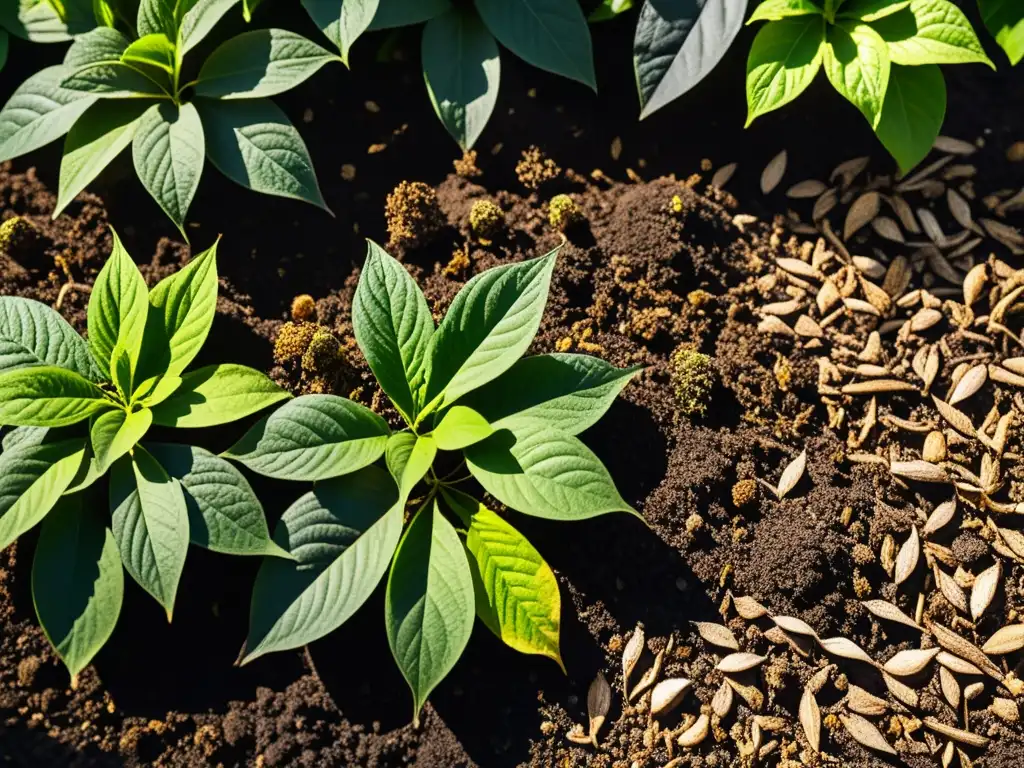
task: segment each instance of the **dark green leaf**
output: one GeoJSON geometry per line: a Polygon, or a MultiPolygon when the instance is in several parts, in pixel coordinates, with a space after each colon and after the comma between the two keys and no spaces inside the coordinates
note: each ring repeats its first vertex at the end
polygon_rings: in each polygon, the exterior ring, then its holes
{"type": "Polygon", "coordinates": [[[1024,57],[1024,5],[1017,0],[978,0],[979,8],[986,26],[1007,55],[1011,65],[1017,65],[1024,57]]]}
{"type": "Polygon", "coordinates": [[[122,53],[128,48],[130,41],[118,30],[106,27],[100,27],[77,37],[67,51],[63,63],[68,72],[90,65],[101,63],[115,63],[119,61],[122,53]]]}
{"type": "Polygon", "coordinates": [[[45,305],[30,299],[3,295],[0,299],[0,373],[36,366],[55,366],[72,370],[92,381],[101,381],[102,374],[93,358],[88,345],[58,312],[45,305]]]}
{"type": "Polygon", "coordinates": [[[206,37],[223,15],[240,1],[238,0],[185,0],[179,4],[179,11],[180,23],[178,37],[178,42],[183,54],[189,51],[206,37]]]}
{"type": "Polygon", "coordinates": [[[946,89],[941,71],[937,65],[916,66],[912,67],[893,65],[881,118],[876,133],[885,147],[896,160],[902,174],[906,174],[926,157],[939,133],[945,116],[946,102],[946,89]]]}
{"type": "MultiPolygon", "coordinates": [[[[450,0],[383,0],[379,5],[376,13],[370,25],[369,30],[378,30],[409,26],[427,21],[448,11],[452,6],[450,0]]],[[[328,3],[333,1],[336,5],[337,0],[312,0],[312,2],[318,2],[328,3]]],[[[304,1],[309,4],[310,0],[304,1]]]]}
{"type": "Polygon", "coordinates": [[[94,414],[111,407],[112,403],[97,386],[73,371],[57,367],[42,366],[20,369],[0,375],[0,425],[57,427],[68,426],[85,420],[94,414]]]}
{"type": "MultiPolygon", "coordinates": [[[[179,4],[178,0],[140,0],[138,7],[137,22],[137,32],[139,36],[144,36],[149,34],[162,33],[172,40],[177,39],[177,35],[179,18],[176,11],[179,4]]],[[[194,5],[196,0],[183,0],[188,5],[194,5]]]]}
{"type": "Polygon", "coordinates": [[[66,133],[97,97],[61,87],[61,83],[68,71],[60,65],[43,69],[30,77],[18,87],[0,112],[0,161],[8,160],[28,153],[53,141],[66,133]]]}
{"type": "Polygon", "coordinates": [[[101,62],[76,69],[68,73],[60,83],[63,88],[105,98],[115,98],[166,97],[167,93],[163,85],[133,65],[120,62],[101,62]]]}
{"type": "Polygon", "coordinates": [[[0,454],[0,550],[4,549],[21,535],[36,525],[48,514],[75,477],[85,455],[84,441],[80,439],[34,445],[30,443],[17,446],[0,454]]]}
{"type": "Polygon", "coordinates": [[[291,396],[261,372],[246,366],[231,364],[224,364],[205,367],[185,375],[175,393],[154,409],[154,420],[158,425],[174,427],[208,427],[229,423],[251,415],[291,396]]]}

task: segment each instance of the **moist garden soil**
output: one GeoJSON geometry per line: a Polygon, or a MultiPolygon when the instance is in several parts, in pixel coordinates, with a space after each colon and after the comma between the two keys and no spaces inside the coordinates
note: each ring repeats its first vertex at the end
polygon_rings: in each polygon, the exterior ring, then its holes
{"type": "MultiPolygon", "coordinates": [[[[431,112],[418,70],[415,37],[399,40],[400,60],[375,64],[370,40],[350,73],[336,66],[280,100],[307,140],[333,217],[301,204],[257,196],[234,187],[208,167],[193,208],[190,242],[202,250],[220,233],[221,296],[211,339],[197,364],[232,361],[264,369],[296,393],[325,389],[380,407],[380,398],[351,336],[350,307],[367,236],[386,244],[385,196],[404,179],[434,187],[437,208],[422,211],[407,197],[391,206],[393,232],[406,224],[411,238],[390,245],[423,286],[436,317],[470,276],[489,267],[547,253],[564,239],[549,223],[547,203],[555,193],[570,193],[585,219],[566,232],[543,325],[531,352],[574,351],[645,368],[603,420],[583,435],[648,525],[624,514],[563,526],[514,514],[514,521],[553,566],[562,589],[562,648],[568,675],[549,661],[509,651],[479,623],[464,657],[432,695],[419,730],[411,727],[411,698],[386,645],[381,590],[341,629],[301,651],[278,653],[237,669],[257,561],[190,549],[173,623],[131,582],[116,633],[74,689],[35,621],[30,591],[31,533],[0,555],[0,766],[482,766],[661,766],[670,760],[663,741],[650,742],[645,704],[623,703],[621,655],[638,622],[649,640],[634,682],[672,638],[661,676],[686,675],[695,685],[679,710],[695,713],[710,701],[723,677],[713,669],[723,654],[700,639],[690,621],[728,622],[744,648],[770,657],[752,681],[765,693],[760,713],[786,721],[760,765],[799,765],[808,754],[796,717],[803,685],[821,662],[765,640],[765,624],[718,612],[729,594],[751,596],[775,613],[800,617],[825,637],[846,636],[881,660],[916,643],[919,635],[870,620],[860,603],[866,578],[875,597],[893,598],[892,586],[879,564],[854,562],[856,544],[877,552],[886,533],[904,537],[918,508],[927,509],[943,496],[909,492],[876,466],[845,462],[845,435],[832,430],[816,393],[817,367],[806,350],[756,331],[757,281],[799,246],[776,219],[792,206],[782,190],[803,178],[823,178],[841,161],[867,153],[877,174],[893,171],[855,110],[820,81],[796,105],[743,130],[742,72],[749,29],[715,75],[679,102],[637,125],[626,29],[596,27],[600,98],[504,57],[502,95],[472,168],[452,172],[457,150],[431,112]],[[274,359],[275,342],[296,294],[317,299],[316,320],[339,339],[340,353],[327,376],[309,377],[295,361],[274,359]],[[716,379],[705,414],[684,413],[671,374],[673,352],[685,345],[712,356],[716,379]],[[576,723],[587,727],[587,688],[599,672],[611,682],[614,700],[596,749],[565,738],[576,723]],[[505,210],[506,229],[489,243],[472,236],[467,222],[473,201],[492,198],[505,210]],[[792,494],[780,502],[763,485],[736,484],[757,477],[774,485],[786,464],[806,448],[809,468],[792,494]],[[758,190],[762,167],[783,148],[790,157],[785,183],[768,197],[758,190]],[[733,161],[739,169],[724,191],[709,187],[710,170],[733,161]]],[[[58,147],[0,167],[0,217],[27,216],[37,235],[0,256],[0,294],[26,296],[54,305],[83,332],[88,289],[110,251],[109,223],[115,226],[151,284],[188,261],[190,251],[135,181],[127,155],[53,222],[58,147]]],[[[946,68],[950,107],[944,133],[986,145],[972,160],[987,189],[1022,186],[1024,164],[1007,162],[1006,149],[1024,136],[1024,80],[1018,72],[991,73],[979,66],[946,68]]],[[[751,705],[741,701],[684,764],[722,768],[743,764],[751,705]]],[[[1006,768],[1024,756],[1024,732],[981,709],[972,716],[972,729],[994,736],[986,751],[970,750],[977,766],[1006,768]]],[[[863,748],[841,728],[825,730],[822,747],[836,766],[936,765],[935,757],[906,749],[895,759],[863,748]]],[[[272,524],[302,488],[253,479],[272,524]]],[[[3,99],[40,60],[39,48],[16,49],[2,82],[3,99]]],[[[1024,608],[1020,565],[1007,566],[1005,610],[1024,608]]],[[[199,444],[223,451],[243,430],[203,430],[199,444]]],[[[953,722],[932,690],[922,696],[922,709],[953,722]]],[[[839,683],[821,693],[822,715],[838,710],[839,683]]],[[[967,533],[958,552],[984,544],[967,533]]],[[[881,696],[877,680],[855,680],[881,696]]]]}

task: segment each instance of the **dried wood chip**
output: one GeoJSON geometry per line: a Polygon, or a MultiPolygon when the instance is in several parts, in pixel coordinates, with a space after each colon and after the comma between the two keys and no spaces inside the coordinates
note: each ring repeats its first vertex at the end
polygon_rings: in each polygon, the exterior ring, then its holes
{"type": "Polygon", "coordinates": [[[988,370],[986,365],[982,364],[978,364],[970,368],[959,381],[951,394],[949,398],[949,404],[953,405],[970,397],[982,388],[988,377],[988,370]]]}
{"type": "Polygon", "coordinates": [[[876,234],[885,239],[901,244],[906,242],[905,238],[897,222],[892,218],[885,216],[878,216],[871,221],[871,225],[876,234]]]}
{"type": "Polygon", "coordinates": [[[928,628],[942,647],[953,654],[971,662],[986,674],[1001,682],[1003,678],[1001,671],[985,654],[980,648],[942,625],[929,621],[928,628]]]}
{"type": "Polygon", "coordinates": [[[944,650],[936,655],[936,662],[946,669],[959,674],[970,675],[983,675],[982,671],[969,662],[944,650]]]}
{"type": "Polygon", "coordinates": [[[742,596],[733,598],[733,604],[739,616],[744,619],[749,620],[755,620],[768,614],[767,609],[753,598],[748,596],[742,596]]]}
{"type": "Polygon", "coordinates": [[[734,650],[739,650],[739,645],[731,630],[727,627],[720,624],[708,622],[690,622],[695,625],[701,637],[707,642],[713,645],[734,650]]]}
{"type": "Polygon", "coordinates": [[[917,708],[919,701],[919,697],[916,691],[883,670],[882,671],[882,676],[887,688],[892,696],[905,705],[912,708],[917,708]]]}
{"type": "Polygon", "coordinates": [[[860,716],[855,714],[839,715],[840,720],[853,739],[863,746],[888,754],[897,755],[896,751],[885,739],[883,735],[874,724],[860,716]]]}
{"type": "Polygon", "coordinates": [[[799,706],[799,719],[811,749],[815,752],[820,752],[821,720],[819,708],[814,693],[809,687],[805,687],[799,706]]]}
{"type": "Polygon", "coordinates": [[[848,210],[843,229],[843,240],[848,241],[855,233],[868,224],[879,214],[881,198],[877,191],[869,191],[857,198],[848,210]]]}
{"type": "Polygon", "coordinates": [[[821,647],[829,654],[843,658],[860,661],[871,665],[875,665],[874,660],[862,649],[856,643],[846,638],[838,637],[821,640],[820,643],[821,647]]]}
{"type": "Polygon", "coordinates": [[[950,671],[944,667],[940,667],[939,674],[940,688],[948,704],[956,710],[959,706],[961,690],[959,683],[950,671]]]}
{"type": "Polygon", "coordinates": [[[799,182],[788,189],[786,193],[787,197],[795,199],[803,199],[807,198],[818,197],[828,189],[827,185],[820,181],[811,179],[799,182]]]}
{"type": "Polygon", "coordinates": [[[983,748],[989,744],[990,740],[986,737],[945,724],[938,720],[932,717],[925,717],[921,719],[925,726],[937,733],[958,742],[967,744],[974,747],[983,748]]]}
{"type": "Polygon", "coordinates": [[[725,718],[731,709],[733,700],[733,689],[726,683],[722,683],[719,687],[714,696],[711,703],[711,708],[713,713],[720,718],[725,718]]]}
{"type": "Polygon", "coordinates": [[[936,565],[934,572],[935,579],[940,591],[947,601],[957,609],[963,613],[969,613],[969,607],[967,597],[962,588],[958,585],[954,579],[943,571],[936,565]]]}
{"type": "Polygon", "coordinates": [[[955,498],[941,503],[933,510],[922,530],[923,536],[927,537],[941,529],[951,521],[956,511],[956,499],[955,498]]]}
{"type": "Polygon", "coordinates": [[[938,652],[939,648],[915,649],[899,651],[883,665],[884,670],[893,675],[903,677],[917,674],[927,667],[938,652]]]}
{"type": "Polygon", "coordinates": [[[982,651],[987,654],[1004,655],[1024,648],[1024,624],[1013,624],[1000,628],[982,647],[982,651]]]}
{"type": "Polygon", "coordinates": [[[850,684],[846,696],[846,704],[851,711],[867,716],[882,716],[889,708],[889,704],[884,700],[855,685],[850,684]]]}
{"type": "Polygon", "coordinates": [[[687,690],[691,687],[691,681],[685,678],[670,678],[660,682],[653,688],[650,707],[651,714],[656,717],[672,710],[679,704],[687,690]]]}
{"type": "Polygon", "coordinates": [[[624,649],[622,658],[623,678],[623,692],[624,696],[628,694],[630,677],[635,668],[637,663],[641,656],[644,648],[645,638],[644,632],[642,626],[638,624],[631,636],[624,649]]]}
{"type": "Polygon", "coordinates": [[[893,475],[921,482],[945,483],[949,481],[949,477],[943,468],[922,460],[892,462],[889,469],[893,475]]]}
{"type": "Polygon", "coordinates": [[[589,737],[593,745],[597,747],[597,734],[603,724],[610,709],[611,697],[611,688],[603,674],[599,672],[588,689],[587,703],[589,722],[589,737]]]}
{"type": "Polygon", "coordinates": [[[766,657],[757,655],[752,653],[742,652],[731,654],[722,659],[716,667],[717,670],[727,674],[734,674],[748,670],[760,665],[766,660],[766,657]]]}
{"type": "Polygon", "coordinates": [[[896,559],[894,581],[896,585],[900,585],[910,577],[916,568],[919,560],[921,548],[919,536],[916,527],[912,527],[909,536],[900,548],[896,559]]]}
{"type": "Polygon", "coordinates": [[[806,451],[802,451],[800,455],[793,460],[788,464],[783,472],[776,489],[776,494],[780,500],[783,498],[795,487],[802,477],[806,469],[806,462],[807,458],[806,451]]]}
{"type": "Polygon", "coordinates": [[[762,193],[766,195],[770,193],[776,188],[783,178],[786,169],[788,156],[786,150],[782,150],[779,154],[774,157],[763,170],[760,183],[762,193]]]}
{"type": "Polygon", "coordinates": [[[967,156],[974,154],[978,148],[974,144],[958,139],[940,135],[935,140],[932,148],[938,151],[956,155],[967,156]]]}
{"type": "Polygon", "coordinates": [[[981,572],[975,579],[971,589],[970,606],[970,612],[973,620],[977,621],[991,604],[1002,578],[1002,566],[999,560],[994,565],[981,572]]]}
{"type": "Polygon", "coordinates": [[[716,171],[711,180],[711,186],[718,188],[723,188],[733,176],[737,168],[737,163],[733,162],[723,166],[716,171]]]}
{"type": "Polygon", "coordinates": [[[818,636],[815,630],[808,624],[799,618],[788,616],[773,616],[772,619],[776,625],[785,631],[791,634],[806,636],[817,640],[818,636]]]}
{"type": "Polygon", "coordinates": [[[710,726],[710,719],[707,714],[701,714],[695,723],[683,732],[677,741],[678,745],[687,748],[697,746],[707,737],[710,726]]]}
{"type": "Polygon", "coordinates": [[[969,203],[960,193],[950,188],[947,192],[947,204],[953,217],[960,225],[966,229],[973,229],[974,225],[973,218],[969,203]]]}

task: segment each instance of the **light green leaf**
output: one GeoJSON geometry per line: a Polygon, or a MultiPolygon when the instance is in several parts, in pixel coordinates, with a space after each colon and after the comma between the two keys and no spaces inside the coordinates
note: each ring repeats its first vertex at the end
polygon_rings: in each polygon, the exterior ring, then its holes
{"type": "Polygon", "coordinates": [[[887,43],[892,63],[910,66],[933,64],[982,63],[995,67],[985,53],[973,29],[963,12],[948,0],[912,0],[907,8],[873,22],[872,26],[887,43]]]}
{"type": "Polygon", "coordinates": [[[110,502],[113,532],[125,567],[135,580],[165,608],[169,622],[172,617],[177,588],[184,565],[189,541],[189,523],[186,503],[180,483],[170,477],[155,459],[141,446],[137,446],[130,457],[124,456],[111,467],[110,502]]]}
{"type": "Polygon", "coordinates": [[[264,559],[253,589],[249,634],[243,664],[270,652],[295,648],[321,638],[343,624],[370,596],[385,573],[401,535],[403,515],[392,480],[380,468],[369,467],[348,476],[319,484],[286,510],[274,532],[274,541],[296,559],[292,562],[278,558],[264,559]]]}
{"type": "Polygon", "coordinates": [[[858,108],[872,126],[876,128],[880,120],[890,75],[890,62],[885,41],[867,23],[843,22],[829,26],[824,55],[824,68],[829,79],[838,92],[858,108]]]}
{"type": "Polygon", "coordinates": [[[486,491],[504,504],[523,513],[554,520],[580,520],[612,512],[636,512],[620,496],[607,470],[597,457],[579,440],[538,422],[522,425],[514,434],[504,430],[465,450],[469,470],[486,491]]]}
{"type": "Polygon", "coordinates": [[[73,371],[51,366],[39,366],[11,371],[0,375],[0,425],[58,427],[68,426],[85,420],[94,414],[111,407],[112,403],[97,386],[73,371]]]}
{"type": "Polygon", "coordinates": [[[133,367],[129,353],[123,346],[116,346],[111,356],[111,377],[121,403],[128,401],[133,390],[133,382],[134,376],[133,367]]]}
{"type": "Polygon", "coordinates": [[[284,29],[265,29],[245,32],[224,42],[208,57],[200,71],[195,89],[198,96],[215,99],[250,99],[272,96],[294,88],[311,76],[327,63],[337,60],[337,56],[299,35],[284,29]]]}
{"type": "Polygon", "coordinates": [[[0,373],[37,366],[53,366],[69,369],[92,381],[101,381],[102,374],[91,354],[87,343],[64,319],[58,312],[39,302],[19,297],[1,296],[0,301],[0,373]]]}
{"type": "Polygon", "coordinates": [[[62,499],[43,523],[32,566],[32,592],[36,613],[44,633],[70,672],[73,687],[80,671],[87,666],[113,633],[121,610],[124,586],[123,568],[112,533],[94,509],[84,507],[79,496],[62,499]]]}
{"type": "Polygon", "coordinates": [[[979,8],[986,27],[1006,53],[1011,65],[1017,65],[1024,57],[1024,5],[1017,0],[978,0],[979,8]]]}
{"type": "Polygon", "coordinates": [[[100,471],[99,463],[91,453],[91,448],[89,448],[83,461],[79,469],[71,483],[64,492],[63,496],[66,497],[76,494],[90,487],[106,473],[100,471]]]}
{"type": "MultiPolygon", "coordinates": [[[[342,0],[338,30],[338,45],[342,60],[346,66],[349,66],[349,56],[351,47],[360,36],[366,31],[373,19],[380,4],[380,0],[342,0]]],[[[388,0],[383,0],[386,4],[388,0]]]]}
{"type": "Polygon", "coordinates": [[[163,33],[152,33],[133,41],[121,55],[121,60],[126,63],[133,64],[140,64],[155,67],[169,74],[173,74],[176,63],[176,53],[174,43],[163,33]]]}
{"type": "Polygon", "coordinates": [[[414,700],[414,727],[418,727],[420,710],[430,693],[452,669],[468,643],[472,631],[475,601],[472,574],[458,534],[442,514],[435,500],[416,514],[398,546],[388,581],[386,596],[386,626],[390,647],[401,671],[411,688],[414,700]]]}
{"type": "Polygon", "coordinates": [[[453,451],[460,450],[489,437],[495,431],[490,423],[476,411],[463,405],[455,405],[446,411],[440,422],[430,434],[437,443],[437,447],[442,450],[453,451]]]}
{"type": "Polygon", "coordinates": [[[136,171],[147,190],[186,238],[184,223],[190,205],[199,183],[204,163],[205,147],[203,126],[194,104],[186,103],[178,107],[169,103],[152,105],[144,114],[133,141],[133,158],[136,171]]]}
{"type": "Polygon", "coordinates": [[[167,98],[167,92],[164,86],[133,65],[118,61],[92,64],[70,71],[59,84],[64,88],[105,98],[167,98]]]}
{"type": "Polygon", "coordinates": [[[183,55],[188,52],[205,38],[227,11],[237,4],[240,0],[186,0],[179,4],[179,10],[180,22],[178,36],[178,43],[183,55]]]}
{"type": "Polygon", "coordinates": [[[305,201],[329,211],[319,189],[312,162],[302,138],[283,112],[269,98],[228,102],[202,99],[197,104],[203,120],[209,158],[221,173],[242,186],[257,192],[305,201]]]}
{"type": "MultiPolygon", "coordinates": [[[[755,9],[746,23],[750,24],[761,21],[776,21],[785,18],[808,15],[822,15],[822,9],[811,0],[764,0],[755,9]]],[[[882,2],[889,2],[892,0],[882,0],[882,2]]]]}
{"type": "Polygon", "coordinates": [[[543,257],[488,270],[474,277],[459,291],[431,340],[428,352],[427,382],[425,403],[437,405],[454,402],[463,395],[501,375],[519,359],[531,343],[540,325],[558,249],[543,257]]]}
{"type": "Polygon", "coordinates": [[[120,61],[121,54],[129,47],[131,41],[119,31],[108,27],[99,27],[87,33],[78,36],[69,48],[64,58],[63,63],[67,73],[89,65],[101,63],[116,63],[120,61]]]}
{"type": "Polygon", "coordinates": [[[354,472],[376,461],[384,452],[389,432],[387,423],[371,410],[347,399],[331,395],[308,395],[291,400],[255,425],[243,438],[223,454],[268,477],[295,480],[322,480],[354,472]]]}
{"type": "Polygon", "coordinates": [[[6,0],[0,4],[0,25],[12,34],[23,39],[36,43],[56,43],[65,42],[75,35],[80,35],[91,29],[95,24],[90,5],[84,0],[72,0],[65,2],[58,0],[6,0]]]}
{"type": "Polygon", "coordinates": [[[605,0],[594,10],[593,10],[587,18],[588,22],[592,24],[613,19],[629,10],[633,7],[633,0],[605,0]]]}
{"type": "Polygon", "coordinates": [[[51,443],[21,445],[0,454],[0,550],[4,549],[24,533],[36,525],[48,514],[74,479],[85,456],[84,440],[77,439],[51,443]]]}
{"type": "Polygon", "coordinates": [[[759,116],[783,106],[796,98],[810,85],[821,66],[825,39],[825,20],[819,16],[802,16],[771,22],[760,29],[753,43],[748,57],[746,82],[748,109],[747,127],[759,116]]]}
{"type": "Polygon", "coordinates": [[[422,292],[403,266],[372,241],[368,241],[367,257],[360,275],[352,306],[352,322],[356,339],[377,381],[407,421],[415,420],[420,404],[420,394],[425,382],[425,366],[430,340],[434,332],[433,319],[422,292]]]}
{"type": "Polygon", "coordinates": [[[576,354],[556,353],[521,358],[502,376],[465,396],[460,402],[476,410],[497,429],[505,428],[514,431],[522,424],[531,421],[542,422],[569,435],[576,435],[593,425],[601,418],[621,391],[642,369],[638,366],[621,370],[598,358],[576,354]]]}
{"type": "MultiPolygon", "coordinates": [[[[179,18],[176,11],[179,5],[179,0],[139,0],[136,26],[138,35],[143,36],[150,34],[163,33],[170,39],[176,39],[177,35],[179,18]]],[[[183,0],[187,4],[192,5],[195,0],[183,0]]]]}
{"type": "Polygon", "coordinates": [[[848,0],[838,9],[837,19],[854,19],[866,22],[871,22],[900,11],[909,6],[910,0],[848,0]]]}
{"type": "Polygon", "coordinates": [[[424,478],[432,465],[437,451],[437,444],[432,436],[418,436],[410,432],[399,432],[391,435],[388,439],[385,452],[386,464],[399,489],[401,505],[404,504],[413,488],[424,478]]]}
{"type": "Polygon", "coordinates": [[[102,99],[93,104],[72,127],[66,138],[60,168],[58,200],[53,215],[54,219],[131,143],[142,115],[151,105],[151,101],[140,99],[116,100],[102,99]]]}
{"type": "Polygon", "coordinates": [[[51,429],[44,427],[17,427],[5,434],[0,444],[0,454],[5,451],[10,451],[17,447],[32,445],[34,446],[41,445],[47,440],[47,436],[51,434],[51,429]]]}
{"type": "Polygon", "coordinates": [[[108,0],[92,0],[93,13],[96,20],[97,25],[108,28],[113,28],[116,23],[116,17],[114,8],[108,0]]]}
{"type": "Polygon", "coordinates": [[[80,116],[96,101],[96,96],[63,88],[60,84],[68,72],[62,65],[43,69],[30,77],[18,87],[0,112],[0,161],[16,158],[48,144],[66,133],[80,116]]]}
{"type": "Polygon", "coordinates": [[[243,365],[223,364],[204,367],[185,375],[175,393],[154,409],[154,422],[161,426],[178,427],[209,427],[228,423],[244,418],[292,396],[261,372],[243,365]]]}
{"type": "Polygon", "coordinates": [[[202,347],[209,333],[216,311],[218,284],[216,261],[217,241],[210,248],[196,256],[183,269],[159,282],[150,293],[149,302],[150,306],[144,340],[144,346],[139,366],[143,372],[140,378],[157,375],[176,377],[184,371],[202,347]]]}
{"type": "Polygon", "coordinates": [[[125,455],[135,447],[148,431],[153,421],[153,414],[148,408],[129,413],[121,409],[113,409],[95,417],[90,428],[90,438],[93,451],[98,465],[97,470],[101,473],[105,472],[115,461],[125,455]]]}
{"type": "Polygon", "coordinates": [[[470,565],[474,580],[477,614],[488,628],[510,647],[522,653],[543,655],[553,660],[565,671],[559,648],[560,622],[560,597],[558,585],[552,570],[528,540],[505,520],[472,498],[457,491],[444,490],[444,498],[467,526],[465,545],[470,555],[470,565]]]}
{"type": "Polygon", "coordinates": [[[154,376],[141,383],[133,394],[131,400],[133,404],[138,403],[153,408],[163,402],[175,392],[182,383],[182,378],[177,376],[154,376]]]}
{"type": "MultiPolygon", "coordinates": [[[[452,6],[450,0],[385,0],[380,3],[369,29],[369,31],[410,26],[427,21],[450,10],[452,6]]],[[[304,0],[304,5],[309,6],[310,2],[330,3],[332,0],[304,0]]],[[[337,0],[332,1],[336,4],[337,0]]]]}
{"type": "Polygon", "coordinates": [[[263,0],[243,0],[243,17],[246,23],[251,23],[253,13],[263,0]]]}
{"type": "Polygon", "coordinates": [[[145,447],[170,476],[179,481],[183,489],[188,510],[190,539],[192,543],[217,552],[240,555],[265,555],[288,558],[292,557],[271,540],[262,505],[243,475],[230,463],[201,448],[184,445],[146,442],[145,447]]]}
{"type": "Polygon", "coordinates": [[[579,4],[562,0],[475,0],[476,9],[489,31],[510,51],[531,65],[572,79],[587,85],[596,93],[597,89],[590,32],[579,4]]]}
{"type": "Polygon", "coordinates": [[[129,363],[134,365],[138,360],[146,324],[149,305],[147,286],[141,274],[122,244],[116,232],[111,228],[113,248],[110,256],[96,279],[88,306],[89,345],[102,371],[109,376],[111,362],[115,348],[123,349],[127,354],[129,363]]]}
{"type": "Polygon", "coordinates": [[[926,157],[939,133],[945,116],[946,104],[946,89],[941,71],[937,65],[910,67],[893,65],[881,119],[875,132],[885,147],[896,160],[902,174],[906,174],[926,157]]]}
{"type": "Polygon", "coordinates": [[[496,40],[474,13],[455,9],[431,20],[424,27],[421,45],[422,67],[429,95],[435,111],[450,134],[464,150],[469,150],[480,136],[491,115],[497,100],[500,80],[500,56],[496,40]]]}

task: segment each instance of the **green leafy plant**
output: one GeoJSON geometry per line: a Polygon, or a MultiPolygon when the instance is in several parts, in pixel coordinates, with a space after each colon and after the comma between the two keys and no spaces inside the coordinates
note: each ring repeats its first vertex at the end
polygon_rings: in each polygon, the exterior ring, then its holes
{"type": "Polygon", "coordinates": [[[326,209],[306,147],[294,126],[270,97],[295,87],[337,56],[295,33],[280,29],[251,30],[225,41],[207,57],[192,80],[185,76],[186,57],[238,0],[140,0],[134,36],[106,25],[76,38],[61,65],[45,68],[21,84],[0,113],[0,161],[26,154],[67,133],[61,165],[56,216],[130,143],[136,173],[149,193],[181,231],[207,159],[232,181],[258,192],[302,200],[326,209]]]}
{"type": "Polygon", "coordinates": [[[103,23],[108,9],[107,0],[8,0],[0,4],[0,71],[6,63],[11,36],[38,43],[56,43],[68,41],[75,35],[86,32],[103,23]]]}
{"type": "Polygon", "coordinates": [[[385,623],[390,647],[413,693],[416,719],[426,698],[454,665],[468,642],[475,614],[511,648],[561,661],[559,646],[560,599],[553,573],[533,546],[507,521],[458,487],[471,478],[502,504],[524,513],[552,520],[579,520],[616,511],[634,512],[619,494],[605,466],[576,436],[597,421],[637,370],[620,370],[594,357],[566,354],[522,357],[538,331],[557,254],[488,270],[467,282],[436,329],[424,295],[402,265],[371,242],[354,298],[352,327],[373,374],[406,426],[396,433],[374,412],[341,396],[313,395],[295,398],[265,418],[223,455],[269,477],[316,482],[315,486],[284,513],[272,536],[295,560],[265,559],[255,582],[244,663],[271,652],[300,647],[337,629],[365,602],[388,570],[385,623]],[[415,510],[403,535],[406,505],[415,510]]]}
{"type": "Polygon", "coordinates": [[[835,89],[860,110],[904,173],[925,158],[939,132],[945,115],[946,91],[939,64],[984,63],[994,68],[965,15],[950,0],[820,0],[764,0],[747,22],[768,21],[755,37],[747,62],[748,125],[757,117],[782,106],[800,96],[822,68],[835,89]]]}
{"type": "Polygon", "coordinates": [[[170,621],[189,542],[224,554],[290,556],[271,541],[262,508],[245,478],[232,464],[203,449],[186,444],[141,442],[152,426],[188,428],[215,426],[234,422],[290,397],[262,373],[238,364],[213,365],[185,372],[208,336],[217,302],[216,245],[150,290],[115,235],[113,252],[95,282],[88,307],[88,342],[54,310],[36,301],[15,297],[0,297],[0,425],[18,427],[5,436],[0,461],[0,550],[41,522],[42,528],[32,567],[32,588],[37,615],[45,633],[74,678],[111,636],[122,606],[123,568],[164,607],[170,621]],[[103,498],[94,484],[109,475],[109,517],[100,513],[103,498]]]}
{"type": "Polygon", "coordinates": [[[1016,66],[1024,57],[1024,4],[1016,0],[978,0],[978,5],[984,22],[987,28],[1007,55],[1011,65],[1016,66]]]}
{"type": "Polygon", "coordinates": [[[483,130],[495,106],[500,83],[500,55],[498,43],[533,66],[573,79],[597,90],[590,34],[578,0],[475,0],[457,5],[447,0],[302,0],[303,5],[316,25],[336,47],[347,66],[351,46],[366,31],[409,26],[425,22],[421,42],[422,67],[429,97],[442,124],[465,151],[472,147],[483,130]]]}

